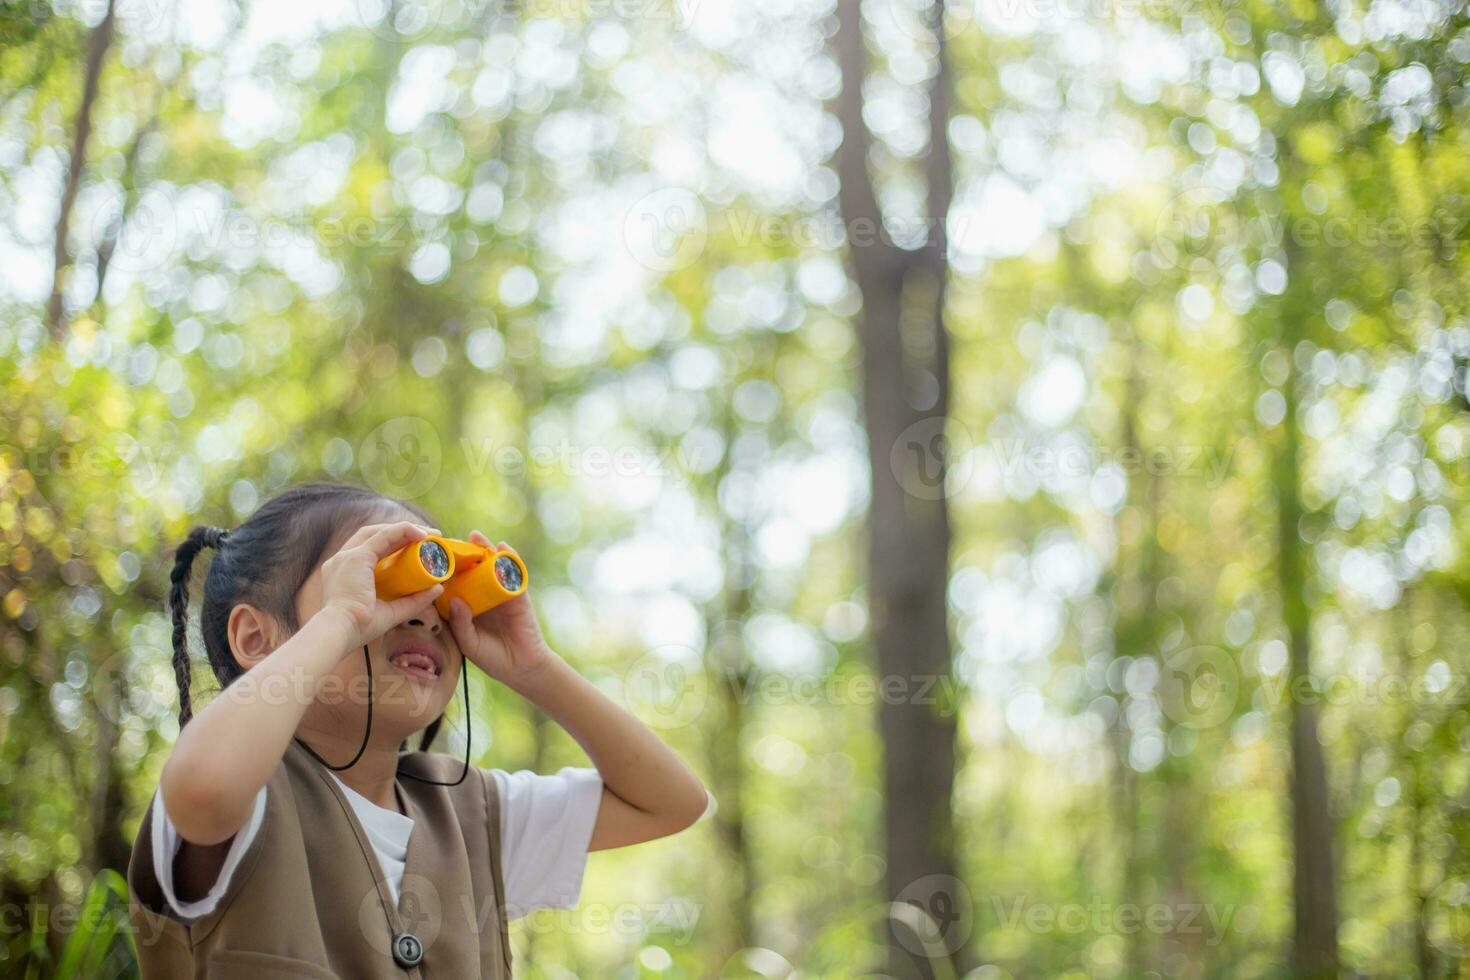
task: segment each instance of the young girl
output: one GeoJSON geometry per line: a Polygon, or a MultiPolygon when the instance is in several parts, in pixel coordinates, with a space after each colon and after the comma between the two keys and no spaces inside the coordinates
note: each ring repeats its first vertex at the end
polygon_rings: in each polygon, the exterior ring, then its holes
{"type": "Polygon", "coordinates": [[[306,483],[279,493],[234,530],[196,527],[178,550],[170,594],[181,731],[139,831],[127,878],[143,977],[302,978],[510,978],[507,921],[539,907],[571,907],[578,899],[587,852],[657,839],[688,827],[711,802],[698,778],[651,731],[608,699],[547,647],[526,594],[473,618],[457,598],[446,623],[433,605],[443,586],[387,602],[377,599],[373,567],[379,559],[438,531],[420,508],[349,486],[306,483]],[[526,697],[580,742],[597,769],[564,768],[555,776],[481,769],[428,749],[451,697],[467,687],[469,663],[526,697]],[[201,632],[221,695],[192,717],[186,614],[191,567],[202,548],[216,549],[203,587],[201,632]],[[420,752],[401,752],[404,741],[420,731],[420,752]]]}

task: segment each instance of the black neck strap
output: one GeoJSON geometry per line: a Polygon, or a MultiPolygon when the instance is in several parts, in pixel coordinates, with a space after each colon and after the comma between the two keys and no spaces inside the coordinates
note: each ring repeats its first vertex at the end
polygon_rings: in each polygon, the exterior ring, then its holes
{"type": "MultiPolygon", "coordinates": [[[[363,755],[370,740],[373,706],[373,676],[368,646],[364,645],[363,650],[365,671],[368,679],[369,693],[366,724],[363,739],[356,753],[350,761],[341,765],[333,765],[325,760],[299,737],[294,740],[314,759],[328,769],[337,772],[349,769],[356,765],[363,755]]],[[[462,686],[466,731],[465,757],[462,771],[458,778],[452,781],[441,781],[428,779],[398,768],[397,775],[423,783],[450,787],[459,785],[467,776],[470,766],[471,747],[473,726],[469,710],[468,673],[468,664],[462,660],[462,686]]]]}

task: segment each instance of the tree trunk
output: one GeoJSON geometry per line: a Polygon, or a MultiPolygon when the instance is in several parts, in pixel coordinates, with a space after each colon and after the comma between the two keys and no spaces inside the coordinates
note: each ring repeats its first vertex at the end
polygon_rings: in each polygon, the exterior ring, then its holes
{"type": "Polygon", "coordinates": [[[709,653],[708,678],[722,707],[718,727],[708,735],[712,788],[719,805],[714,818],[714,828],[728,864],[731,880],[724,894],[729,929],[715,962],[726,963],[739,951],[756,944],[754,913],[756,881],[752,865],[747,826],[744,818],[745,776],[741,737],[747,715],[743,697],[750,691],[751,675],[747,668],[741,629],[749,616],[748,590],[741,588],[729,589],[729,617],[721,624],[714,648],[709,653]]]}
{"type": "Polygon", "coordinates": [[[137,172],[137,160],[143,144],[158,127],[165,90],[161,86],[155,96],[153,109],[148,121],[137,129],[124,157],[123,179],[125,188],[123,201],[117,219],[109,228],[98,245],[96,268],[96,291],[94,302],[101,305],[108,272],[118,244],[139,196],[138,192],[139,178],[137,172]]]}
{"type": "Polygon", "coordinates": [[[126,698],[126,682],[120,677],[99,678],[99,684],[107,684],[106,703],[94,712],[96,768],[93,778],[91,797],[92,818],[91,822],[92,836],[85,858],[94,871],[109,868],[125,873],[131,850],[131,841],[123,833],[122,820],[126,802],[125,776],[118,765],[116,753],[120,735],[119,727],[107,714],[107,710],[119,710],[126,698]]]}
{"type": "MultiPolygon", "coordinates": [[[[926,161],[928,235],[922,248],[905,252],[883,238],[881,213],[867,161],[871,138],[862,117],[866,54],[859,0],[840,0],[835,48],[843,86],[836,107],[845,135],[837,153],[842,215],[849,240],[849,257],[863,301],[858,327],[863,356],[862,398],[870,462],[871,500],[867,526],[871,621],[881,683],[910,691],[948,676],[951,658],[946,605],[950,527],[943,481],[946,469],[943,429],[949,406],[948,337],[942,321],[947,273],[945,222],[953,189],[947,132],[950,78],[940,30],[937,69],[930,86],[930,151],[926,161]]],[[[965,939],[950,929],[969,927],[945,918],[943,910],[965,908],[954,857],[951,803],[955,764],[954,719],[915,698],[882,697],[879,722],[885,747],[886,885],[888,901],[912,900],[942,918],[938,944],[953,952],[965,939]]],[[[915,938],[890,925],[890,973],[899,977],[930,974],[915,938]]],[[[935,3],[936,28],[944,5],[935,3]]]]}
{"type": "MultiPolygon", "coordinates": [[[[1114,525],[1118,534],[1116,573],[1110,598],[1114,613],[1114,659],[1139,656],[1152,650],[1157,616],[1154,606],[1158,582],[1156,547],[1157,516],[1156,495],[1151,476],[1141,473],[1129,475],[1126,510],[1120,511],[1114,525]],[[1127,510],[1135,511],[1139,516],[1133,547],[1127,539],[1127,510]]],[[[1140,825],[1143,820],[1144,780],[1129,764],[1130,735],[1123,710],[1127,700],[1120,696],[1112,743],[1117,774],[1114,795],[1124,860],[1119,903],[1147,904],[1145,869],[1149,862],[1149,838],[1140,825]]],[[[1143,344],[1135,338],[1129,345],[1129,369],[1121,415],[1121,446],[1144,459],[1137,428],[1143,396],[1143,344]]],[[[1142,929],[1124,934],[1125,951],[1124,960],[1130,974],[1140,976],[1157,964],[1150,936],[1142,929]]]]}
{"type": "Polygon", "coordinates": [[[55,228],[52,288],[47,310],[47,323],[53,337],[60,339],[66,328],[63,298],[64,274],[70,263],[70,255],[66,241],[71,215],[86,162],[86,148],[92,127],[92,115],[99,88],[102,69],[115,32],[115,0],[109,0],[104,16],[90,35],[84,73],[82,94],[73,130],[73,141],[67,168],[67,175],[55,228]]]}
{"type": "MultiPolygon", "coordinates": [[[[1406,883],[1409,905],[1413,912],[1413,923],[1415,958],[1421,978],[1435,976],[1433,950],[1428,936],[1426,916],[1428,897],[1423,887],[1429,860],[1425,824],[1431,798],[1428,768],[1428,752],[1408,750],[1405,759],[1410,784],[1407,792],[1409,851],[1406,883]]],[[[1406,591],[1395,613],[1400,644],[1400,670],[1404,677],[1421,668],[1411,660],[1414,655],[1412,645],[1408,640],[1421,612],[1416,606],[1417,591],[1406,591]]],[[[1404,735],[1420,714],[1412,705],[1405,713],[1401,723],[1404,735]]],[[[1429,610],[1423,610],[1423,615],[1433,615],[1429,610]]]]}
{"type": "MultiPolygon", "coordinates": [[[[1300,443],[1297,414],[1301,389],[1294,369],[1282,388],[1286,407],[1272,467],[1277,521],[1277,575],[1289,651],[1288,701],[1290,709],[1292,832],[1295,867],[1294,896],[1294,963],[1297,976],[1309,980],[1338,976],[1337,917],[1333,852],[1334,824],[1330,810],[1325,758],[1318,734],[1315,705],[1301,695],[1311,680],[1310,608],[1308,602],[1307,547],[1299,534],[1305,510],[1301,496],[1300,443]]],[[[1290,359],[1301,336],[1301,326],[1312,304],[1310,285],[1299,247],[1286,235],[1288,269],[1292,284],[1281,310],[1280,335],[1283,351],[1290,359]]]]}
{"type": "MultiPolygon", "coordinates": [[[[729,556],[719,629],[711,631],[712,644],[705,661],[712,692],[722,706],[718,724],[707,736],[714,796],[719,802],[713,822],[733,874],[725,896],[730,932],[716,962],[725,963],[739,951],[756,943],[755,902],[756,879],[750,850],[744,803],[746,782],[741,737],[748,720],[747,700],[752,680],[749,656],[744,644],[744,628],[753,610],[752,591],[756,571],[751,532],[742,519],[725,520],[721,511],[721,536],[729,556]]],[[[713,476],[712,499],[717,499],[719,485],[730,472],[731,451],[740,432],[732,411],[725,411],[721,432],[727,451],[713,476]]]]}

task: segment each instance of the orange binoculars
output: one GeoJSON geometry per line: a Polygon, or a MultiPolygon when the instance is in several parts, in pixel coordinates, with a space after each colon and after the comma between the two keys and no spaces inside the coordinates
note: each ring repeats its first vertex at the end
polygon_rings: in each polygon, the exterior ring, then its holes
{"type": "Polygon", "coordinates": [[[476,616],[524,592],[527,584],[527,574],[523,562],[513,551],[445,537],[430,536],[380,559],[374,568],[378,598],[390,600],[424,590],[442,582],[445,589],[435,602],[436,609],[447,620],[450,614],[450,600],[457,595],[467,604],[472,615],[476,616]]]}

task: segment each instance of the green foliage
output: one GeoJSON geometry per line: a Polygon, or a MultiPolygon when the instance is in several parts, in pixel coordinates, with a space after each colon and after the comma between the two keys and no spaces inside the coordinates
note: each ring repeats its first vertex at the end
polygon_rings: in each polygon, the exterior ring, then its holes
{"type": "MultiPolygon", "coordinates": [[[[119,4],[64,254],[65,326],[46,322],[56,217],[98,5],[0,2],[0,595],[0,886],[25,923],[4,946],[6,975],[97,977],[128,968],[120,869],[177,727],[164,596],[173,547],[194,523],[237,524],[271,492],[302,478],[344,478],[415,498],[449,528],[510,540],[531,563],[535,601],[555,649],[653,722],[710,782],[720,812],[678,838],[592,858],[581,909],[516,923],[516,955],[529,976],[847,976],[884,969],[881,837],[885,754],[876,719],[862,518],[868,493],[855,290],[842,265],[856,230],[835,228],[827,12],[821,4],[715,11],[440,3],[391,5],[396,23],[362,21],[373,5],[281,35],[229,3],[210,24],[161,3],[119,4]],[[45,909],[78,908],[82,927],[57,930],[45,909]]],[[[1465,5],[1001,4],[978,16],[950,5],[957,196],[950,290],[954,682],[935,703],[960,718],[955,842],[972,908],[952,969],[960,976],[1288,976],[1293,887],[1288,717],[1293,699],[1313,701],[1326,754],[1343,966],[1360,976],[1463,975],[1470,882],[1468,463],[1470,456],[1470,184],[1465,5]],[[1285,651],[1304,621],[1317,688],[1293,689],[1285,651]]],[[[884,207],[901,224],[927,151],[918,116],[935,45],[904,4],[871,2],[871,121],[884,207]]],[[[585,764],[579,748],[505,691],[475,680],[476,762],[510,769],[585,764]]]]}
{"type": "Polygon", "coordinates": [[[92,980],[100,977],[119,978],[137,975],[127,910],[128,896],[126,883],[119,872],[102,868],[91,881],[79,908],[49,907],[40,902],[32,902],[25,930],[18,930],[8,943],[6,968],[9,975],[52,980],[92,980]]]}

